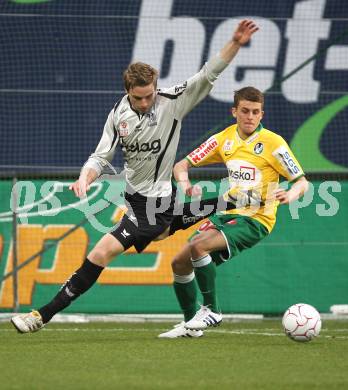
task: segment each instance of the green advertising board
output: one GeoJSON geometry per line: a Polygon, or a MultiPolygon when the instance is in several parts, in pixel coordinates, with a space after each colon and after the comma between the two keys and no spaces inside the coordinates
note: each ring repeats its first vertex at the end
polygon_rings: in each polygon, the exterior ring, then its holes
{"type": "MultiPolygon", "coordinates": [[[[254,313],[279,314],[292,304],[300,302],[310,303],[323,312],[328,312],[332,304],[348,304],[348,254],[348,182],[314,182],[304,199],[295,205],[279,207],[277,224],[272,234],[253,248],[244,252],[232,261],[218,267],[218,288],[222,311],[226,313],[254,313]]],[[[18,191],[19,199],[17,237],[18,241],[17,248],[19,265],[39,252],[44,252],[18,271],[18,298],[21,312],[45,305],[85,258],[90,250],[104,233],[102,229],[109,229],[122,214],[121,209],[123,184],[119,181],[107,181],[93,186],[87,200],[79,201],[68,188],[69,182],[48,182],[38,180],[30,182],[19,182],[18,191]],[[94,218],[85,223],[85,216],[98,209],[102,210],[94,218]],[[116,204],[110,204],[112,197],[117,198],[116,204]],[[66,236],[63,240],[57,241],[62,235],[66,236]]],[[[103,273],[95,286],[65,310],[70,313],[180,313],[171,284],[172,280],[170,261],[193,230],[187,231],[178,232],[175,236],[151,245],[141,255],[132,250],[114,260],[103,273]]],[[[0,275],[4,276],[12,270],[13,237],[11,203],[10,205],[12,181],[0,181],[0,275]]],[[[1,282],[0,307],[2,311],[13,311],[13,279],[11,275],[1,282]]]]}

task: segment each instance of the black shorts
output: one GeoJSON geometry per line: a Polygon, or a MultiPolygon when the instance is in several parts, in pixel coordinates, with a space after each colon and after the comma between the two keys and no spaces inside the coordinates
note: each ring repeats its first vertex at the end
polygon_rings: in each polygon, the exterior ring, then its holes
{"type": "Polygon", "coordinates": [[[163,233],[172,222],[174,217],[173,214],[176,195],[176,189],[173,188],[172,194],[167,197],[146,197],[138,193],[131,194],[127,192],[125,194],[125,204],[128,210],[122,219],[110,233],[122,244],[125,250],[134,245],[138,253],[143,251],[153,240],[163,233]]]}

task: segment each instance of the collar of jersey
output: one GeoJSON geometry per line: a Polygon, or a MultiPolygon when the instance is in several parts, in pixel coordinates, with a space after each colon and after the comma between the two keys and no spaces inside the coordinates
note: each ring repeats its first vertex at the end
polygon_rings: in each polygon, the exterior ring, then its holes
{"type": "Polygon", "coordinates": [[[244,143],[249,144],[252,142],[259,136],[259,132],[263,129],[263,126],[261,122],[260,123],[256,129],[254,131],[248,138],[244,139],[241,138],[239,134],[238,128],[238,124],[236,127],[236,130],[237,138],[239,142],[246,142],[244,143]]]}
{"type": "Polygon", "coordinates": [[[151,108],[149,112],[145,113],[140,112],[135,109],[132,105],[128,95],[127,94],[127,99],[130,107],[132,111],[136,113],[139,118],[140,119],[147,115],[149,115],[151,113],[153,114],[155,111],[155,102],[154,104],[151,108]]]}

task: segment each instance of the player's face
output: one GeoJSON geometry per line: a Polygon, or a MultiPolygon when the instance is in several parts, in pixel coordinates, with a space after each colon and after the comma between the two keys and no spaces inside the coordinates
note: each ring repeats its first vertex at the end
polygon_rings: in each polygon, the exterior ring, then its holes
{"type": "Polygon", "coordinates": [[[250,136],[255,130],[259,125],[264,113],[262,110],[262,106],[261,103],[245,100],[241,100],[239,103],[237,108],[235,107],[232,108],[232,115],[236,118],[238,127],[239,135],[244,139],[250,136]]]}
{"type": "Polygon", "coordinates": [[[156,92],[154,84],[148,84],[150,85],[139,87],[141,86],[137,86],[132,88],[128,91],[128,95],[132,106],[137,112],[145,113],[149,111],[154,103],[156,94],[156,92]]]}

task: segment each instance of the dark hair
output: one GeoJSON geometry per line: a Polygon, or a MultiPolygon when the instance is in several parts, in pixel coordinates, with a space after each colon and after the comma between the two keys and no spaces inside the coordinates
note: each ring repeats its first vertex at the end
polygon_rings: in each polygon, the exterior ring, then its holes
{"type": "Polygon", "coordinates": [[[131,89],[138,86],[143,87],[153,83],[156,88],[158,76],[158,71],[149,65],[141,62],[137,62],[129,65],[125,71],[124,70],[123,76],[124,86],[127,92],[131,89]]]}
{"type": "Polygon", "coordinates": [[[236,91],[235,90],[233,107],[237,108],[241,100],[244,100],[261,103],[262,108],[263,110],[264,104],[264,97],[263,93],[259,90],[253,87],[248,86],[236,91]]]}

